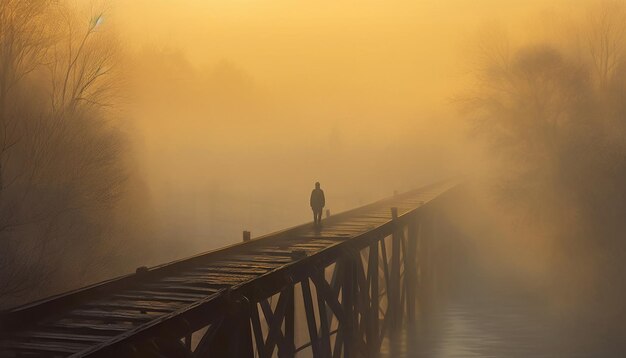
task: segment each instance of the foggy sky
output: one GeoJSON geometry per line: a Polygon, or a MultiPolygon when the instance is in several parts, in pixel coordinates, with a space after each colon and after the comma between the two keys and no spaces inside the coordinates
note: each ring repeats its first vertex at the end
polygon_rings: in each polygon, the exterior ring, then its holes
{"type": "Polygon", "coordinates": [[[454,96],[467,85],[471,53],[469,46],[483,27],[497,26],[522,39],[538,33],[550,33],[554,24],[580,14],[582,1],[447,1],[343,2],[326,1],[304,4],[287,1],[212,1],[120,0],[114,2],[109,16],[132,63],[130,67],[129,126],[135,145],[135,154],[165,236],[199,240],[201,247],[217,247],[236,240],[245,228],[257,235],[309,220],[308,195],[315,181],[322,182],[332,212],[341,211],[391,194],[395,190],[408,190],[451,175],[479,173],[486,166],[477,146],[467,139],[467,127],[452,105],[454,96]]]}

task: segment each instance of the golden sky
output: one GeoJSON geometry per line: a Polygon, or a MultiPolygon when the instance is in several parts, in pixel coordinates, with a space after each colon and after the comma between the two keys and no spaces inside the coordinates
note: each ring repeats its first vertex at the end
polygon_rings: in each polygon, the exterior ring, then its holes
{"type": "Polygon", "coordinates": [[[496,26],[521,40],[566,27],[556,25],[580,14],[590,1],[568,0],[327,1],[254,0],[114,0],[110,15],[124,47],[135,61],[131,77],[136,77],[141,100],[132,99],[133,132],[138,157],[159,214],[178,225],[198,228],[192,235],[203,236],[217,232],[236,237],[243,227],[262,233],[308,220],[306,200],[311,185],[319,179],[328,190],[332,211],[347,209],[399,190],[409,189],[446,176],[479,169],[482,161],[467,143],[467,130],[450,100],[467,86],[472,46],[482,27],[496,26]]]}
{"type": "Polygon", "coordinates": [[[404,106],[407,98],[420,98],[421,103],[441,100],[462,74],[463,44],[471,40],[481,23],[497,21],[522,31],[537,31],[537,25],[526,21],[530,13],[548,13],[557,6],[562,14],[580,8],[581,0],[540,1],[528,0],[368,1],[326,1],[304,2],[281,0],[265,1],[151,0],[118,0],[114,15],[120,18],[123,35],[130,47],[152,45],[181,49],[195,66],[207,66],[224,59],[236,63],[267,89],[281,91],[287,88],[310,95],[325,97],[348,92],[357,95],[376,95],[378,101],[404,106]]]}

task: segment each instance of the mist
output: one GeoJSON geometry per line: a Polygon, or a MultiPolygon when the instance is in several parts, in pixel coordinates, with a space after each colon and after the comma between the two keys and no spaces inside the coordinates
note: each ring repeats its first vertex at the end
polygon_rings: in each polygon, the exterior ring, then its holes
{"type": "MultiPolygon", "coordinates": [[[[19,303],[134,271],[137,266],[151,266],[239,242],[244,229],[257,236],[312,220],[307,198],[316,181],[321,182],[332,214],[445,178],[463,177],[472,184],[464,202],[450,208],[446,214],[464,239],[455,246],[487,271],[502,271],[548,294],[555,311],[570,314],[593,302],[607,303],[606,316],[622,317],[623,286],[611,284],[624,273],[621,262],[624,203],[624,57],[623,7],[618,3],[597,4],[593,1],[416,1],[340,3],[323,1],[310,6],[291,2],[122,0],[106,2],[63,2],[65,11],[83,28],[97,19],[99,37],[88,53],[99,59],[103,48],[116,65],[106,83],[106,105],[91,106],[62,116],[74,135],[63,137],[60,153],[42,159],[64,174],[93,162],[88,153],[107,154],[104,166],[62,181],[56,171],[40,181],[76,194],[81,203],[107,203],[94,209],[77,210],[64,221],[45,221],[61,228],[83,228],[58,232],[54,248],[40,243],[51,241],[42,233],[8,231],[3,245],[13,248],[5,266],[38,268],[4,276],[34,284],[12,290],[4,305],[19,303]],[[605,24],[610,24],[611,57],[597,57],[603,48],[605,24]],[[84,199],[83,193],[106,193],[107,199],[84,199]],[[28,234],[33,238],[27,244],[9,246],[28,234]],[[66,160],[68,153],[82,153],[74,161],[66,160]]],[[[43,67],[29,75],[19,94],[15,112],[35,118],[55,118],[54,82],[43,67]]],[[[70,40],[66,27],[56,22],[40,34],[54,34],[58,45],[70,40]]],[[[31,162],[11,153],[15,169],[31,162]]],[[[27,213],[45,200],[39,199],[23,207],[27,213]]],[[[25,153],[38,139],[20,142],[25,153]]],[[[29,221],[28,230],[43,230],[29,221]]]]}
{"type": "Polygon", "coordinates": [[[312,11],[289,3],[277,3],[261,10],[253,3],[234,5],[195,3],[173,7],[164,2],[147,9],[138,4],[128,6],[119,22],[128,39],[137,39],[128,45],[133,61],[133,114],[138,155],[163,229],[158,230],[166,241],[182,235],[193,248],[218,247],[237,239],[245,229],[259,235],[310,220],[307,208],[308,193],[317,180],[330,195],[329,210],[339,212],[392,194],[464,172],[471,164],[462,158],[469,157],[474,145],[465,139],[465,126],[450,107],[451,90],[462,75],[454,57],[456,43],[462,39],[462,28],[448,29],[452,21],[463,18],[458,15],[444,23],[433,22],[424,11],[440,12],[434,4],[387,6],[368,4],[354,8],[327,3],[312,11]],[[440,33],[442,38],[433,39],[431,33],[440,33]],[[214,20],[195,15],[201,12],[214,20]]]}

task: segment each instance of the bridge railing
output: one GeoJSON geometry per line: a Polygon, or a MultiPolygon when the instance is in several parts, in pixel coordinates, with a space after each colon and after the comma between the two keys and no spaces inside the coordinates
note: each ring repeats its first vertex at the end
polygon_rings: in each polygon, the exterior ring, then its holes
{"type": "MultiPolygon", "coordinates": [[[[323,221],[329,227],[359,227],[348,235],[333,229],[313,235],[312,241],[321,240],[323,244],[308,244],[312,231],[309,224],[293,228],[183,260],[139,271],[135,274],[98,284],[20,307],[0,316],[0,331],[10,338],[13,331],[27,331],[43,322],[73,317],[72,311],[89,302],[97,303],[117,296],[122,292],[157,283],[169,277],[184,277],[186,273],[238,257],[253,257],[255,262],[277,262],[270,257],[274,251],[282,264],[261,266],[234,259],[236,270],[249,270],[255,265],[260,267],[255,274],[225,288],[218,288],[197,300],[145,322],[143,315],[151,297],[139,297],[146,300],[132,303],[141,312],[120,312],[117,316],[129,316],[144,322],[75,352],[76,356],[103,357],[273,357],[290,357],[307,350],[316,357],[350,357],[376,355],[384,338],[396,328],[416,319],[418,308],[433,280],[433,253],[439,240],[433,240],[437,207],[451,191],[452,184],[434,184],[425,188],[403,194],[333,216],[323,221]],[[426,203],[417,201],[420,197],[428,198],[426,203]],[[389,209],[390,217],[380,212],[389,209]]],[[[98,322],[98,329],[106,328],[109,321],[104,315],[98,322]]],[[[61,338],[75,340],[83,337],[66,337],[64,332],[61,338]]],[[[228,265],[220,268],[229,276],[228,265]]],[[[81,321],[79,325],[89,325],[90,321],[81,321]]]]}

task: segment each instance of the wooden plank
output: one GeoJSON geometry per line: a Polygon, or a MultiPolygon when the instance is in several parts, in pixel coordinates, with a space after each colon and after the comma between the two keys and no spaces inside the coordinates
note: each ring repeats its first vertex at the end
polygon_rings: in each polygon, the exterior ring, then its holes
{"type": "Polygon", "coordinates": [[[360,230],[353,230],[337,228],[328,228],[323,230],[323,234],[331,236],[335,236],[352,237],[362,233],[364,231],[360,230]]]}
{"type": "Polygon", "coordinates": [[[172,312],[178,308],[179,308],[185,305],[172,303],[165,303],[157,301],[137,300],[115,300],[113,301],[96,301],[86,304],[87,307],[98,308],[106,308],[110,309],[113,308],[117,309],[134,310],[153,312],[163,312],[167,313],[172,312]]]}
{"type": "Polygon", "coordinates": [[[327,246],[320,247],[320,246],[313,245],[307,244],[296,244],[298,245],[294,245],[293,248],[295,250],[304,250],[310,253],[314,253],[321,250],[325,249],[327,246]]]}
{"type": "MultiPolygon", "coordinates": [[[[51,356],[62,353],[65,354],[73,354],[89,347],[89,344],[84,344],[64,342],[47,342],[35,341],[31,342],[13,341],[4,341],[0,343],[0,347],[16,350],[20,353],[25,352],[32,352],[44,354],[47,356],[51,356]]],[[[20,354],[16,355],[20,357],[20,354]]]]}
{"type": "Polygon", "coordinates": [[[229,267],[209,266],[204,267],[199,267],[194,269],[194,271],[188,271],[184,273],[184,275],[191,274],[202,274],[206,272],[213,273],[219,273],[223,272],[228,273],[239,274],[260,275],[270,271],[270,269],[264,268],[235,268],[229,267]]]}
{"type": "MultiPolygon", "coordinates": [[[[321,233],[326,235],[328,234],[332,235],[332,233],[349,234],[357,234],[368,230],[364,230],[364,225],[359,225],[351,226],[347,224],[336,224],[331,226],[323,227],[322,231],[321,233]]],[[[341,234],[336,236],[342,236],[341,234]]]]}
{"type": "Polygon", "coordinates": [[[346,238],[347,237],[343,236],[319,235],[321,234],[316,232],[312,232],[310,233],[304,234],[300,237],[305,240],[324,240],[332,243],[333,244],[337,243],[338,241],[342,241],[346,239],[346,238]]]}
{"type": "MultiPolygon", "coordinates": [[[[148,290],[144,290],[138,289],[136,290],[132,290],[124,291],[118,295],[126,294],[131,295],[140,295],[148,299],[160,295],[166,295],[166,297],[178,298],[185,299],[191,299],[195,301],[206,297],[205,290],[200,293],[186,292],[176,292],[166,293],[162,291],[148,290]]],[[[214,292],[219,292],[214,289],[206,289],[207,291],[214,292]]]]}
{"type": "Polygon", "coordinates": [[[305,240],[303,241],[316,244],[322,244],[327,246],[336,244],[338,241],[342,241],[345,240],[345,236],[317,236],[312,238],[308,237],[304,237],[305,240]]]}
{"type": "MultiPolygon", "coordinates": [[[[210,290],[215,285],[229,284],[233,285],[258,277],[255,275],[231,275],[223,274],[225,275],[208,275],[193,277],[187,276],[171,277],[160,280],[159,283],[170,283],[196,287],[199,288],[207,288],[210,290]]],[[[213,289],[213,291],[217,291],[217,289],[213,289]]]]}
{"type": "MultiPolygon", "coordinates": [[[[188,279],[191,281],[195,281],[202,282],[202,279],[241,279],[245,280],[257,277],[260,274],[254,273],[237,273],[231,269],[227,269],[220,272],[213,272],[209,271],[199,272],[186,272],[174,277],[169,277],[167,279],[176,280],[188,279]]],[[[163,282],[165,279],[164,279],[159,282],[163,282]]]]}
{"type": "Polygon", "coordinates": [[[253,263],[289,263],[293,261],[291,256],[272,256],[268,257],[260,254],[254,255],[234,255],[230,257],[231,261],[241,261],[253,263]]]}
{"type": "Polygon", "coordinates": [[[23,331],[25,332],[20,332],[15,335],[16,337],[28,339],[30,340],[35,339],[54,340],[76,342],[99,343],[110,339],[112,337],[109,335],[95,335],[72,333],[62,333],[51,331],[23,331]]]}
{"type": "Polygon", "coordinates": [[[90,318],[105,321],[116,321],[139,322],[146,322],[161,316],[161,314],[142,313],[118,311],[110,311],[95,309],[77,309],[68,312],[67,315],[69,316],[81,318],[90,318]]]}
{"type": "Polygon", "coordinates": [[[97,323],[75,322],[60,321],[58,322],[51,322],[41,326],[44,328],[54,329],[56,331],[62,330],[60,331],[82,332],[85,334],[91,333],[95,335],[108,333],[113,334],[117,334],[125,332],[133,328],[133,325],[115,324],[97,323]]]}
{"type": "Polygon", "coordinates": [[[374,224],[379,225],[386,222],[390,220],[392,218],[388,215],[379,215],[381,216],[373,215],[364,215],[356,217],[350,219],[350,222],[353,223],[365,224],[374,225],[374,224]]]}
{"type": "Polygon", "coordinates": [[[283,265],[283,263],[252,262],[240,261],[228,261],[224,261],[214,262],[211,266],[220,266],[226,268],[233,268],[238,269],[242,268],[263,269],[272,270],[277,268],[283,265]]]}
{"type": "Polygon", "coordinates": [[[155,283],[151,284],[145,284],[144,286],[160,292],[167,293],[193,293],[208,296],[215,293],[218,288],[231,286],[227,283],[215,283],[212,288],[204,288],[191,286],[171,284],[165,283],[155,283]]]}
{"type": "Polygon", "coordinates": [[[372,222],[370,221],[360,221],[362,222],[355,221],[349,220],[351,221],[342,222],[329,227],[329,228],[334,229],[342,229],[360,231],[366,231],[370,229],[370,228],[374,226],[372,222]]]}
{"type": "Polygon", "coordinates": [[[294,247],[308,247],[313,249],[318,250],[324,249],[334,244],[335,243],[320,243],[313,241],[306,241],[304,242],[292,244],[290,248],[293,250],[294,247]]]}
{"type": "Polygon", "coordinates": [[[264,248],[259,248],[255,250],[255,253],[259,254],[272,255],[283,256],[287,256],[291,254],[291,250],[281,248],[277,248],[268,247],[264,248]]]}
{"type": "Polygon", "coordinates": [[[200,299],[206,296],[201,296],[197,298],[188,298],[182,297],[172,296],[172,294],[160,293],[155,292],[155,293],[148,295],[136,294],[126,293],[114,295],[113,298],[118,299],[130,299],[149,300],[157,302],[175,302],[187,304],[196,302],[200,299]]]}

